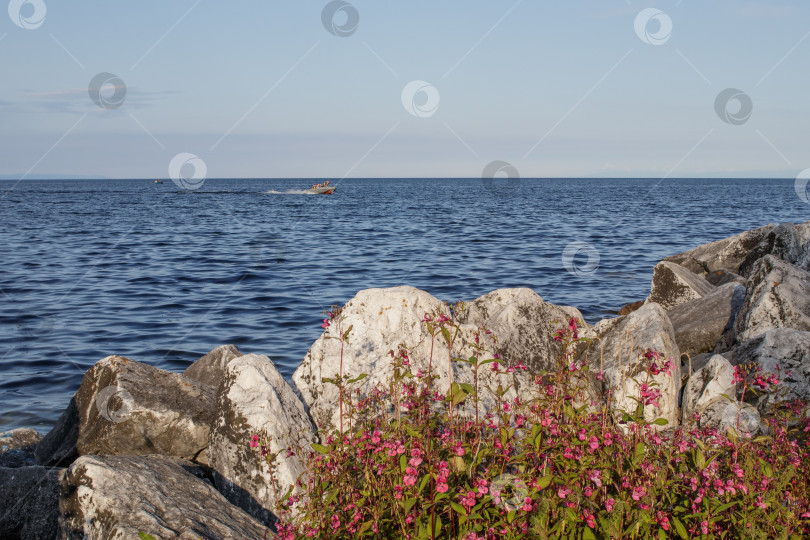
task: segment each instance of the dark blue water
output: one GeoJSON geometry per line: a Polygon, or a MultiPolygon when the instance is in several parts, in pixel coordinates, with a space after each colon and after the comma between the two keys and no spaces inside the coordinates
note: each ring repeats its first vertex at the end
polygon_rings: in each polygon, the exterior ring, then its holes
{"type": "MultiPolygon", "coordinates": [[[[104,355],[117,354],[170,370],[180,370],[218,344],[234,343],[244,352],[267,353],[289,377],[321,330],[319,323],[324,307],[349,300],[359,289],[409,284],[447,300],[470,299],[500,287],[531,287],[548,301],[577,306],[591,323],[648,294],[653,265],[664,256],[770,222],[808,220],[810,209],[795,194],[792,180],[547,180],[496,181],[489,189],[479,180],[438,179],[344,180],[333,197],[278,192],[306,188],[312,180],[209,180],[196,192],[181,192],[170,182],[156,186],[147,181],[60,181],[0,182],[0,430],[29,425],[45,432],[63,410],[87,369],[104,355]],[[578,276],[565,270],[561,255],[571,241],[586,241],[600,254],[599,267],[591,274],[578,276]]],[[[588,257],[581,252],[573,262],[583,269],[588,257]]]]}

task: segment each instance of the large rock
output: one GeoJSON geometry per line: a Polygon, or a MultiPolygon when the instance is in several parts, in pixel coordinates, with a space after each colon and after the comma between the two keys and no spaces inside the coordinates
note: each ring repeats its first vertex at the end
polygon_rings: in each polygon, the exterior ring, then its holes
{"type": "MultiPolygon", "coordinates": [[[[517,395],[526,396],[535,390],[535,375],[545,372],[556,372],[557,361],[563,352],[562,344],[552,338],[557,329],[566,327],[571,317],[578,320],[579,337],[588,338],[596,336],[591,327],[584,323],[582,315],[576,308],[568,306],[558,306],[544,301],[540,295],[528,288],[511,288],[492,291],[466,304],[465,309],[458,314],[458,320],[464,327],[463,337],[468,338],[473,329],[489,329],[498,341],[491,346],[492,352],[497,352],[505,365],[514,365],[521,361],[529,370],[514,372],[508,384],[513,384],[517,395]]],[[[578,405],[591,405],[602,400],[600,384],[593,375],[578,374],[585,378],[581,385],[582,395],[575,397],[578,405]]],[[[479,373],[479,386],[496,387],[502,375],[494,376],[488,368],[479,373]]],[[[462,365],[457,377],[468,381],[473,375],[467,366],[462,365]]]]}
{"type": "Polygon", "coordinates": [[[41,441],[42,437],[39,433],[32,429],[26,428],[21,428],[1,433],[0,434],[0,467],[19,467],[35,465],[34,452],[37,444],[41,441]]]}
{"type": "Polygon", "coordinates": [[[647,406],[645,410],[645,418],[651,421],[661,417],[666,419],[671,427],[677,424],[679,415],[678,398],[680,387],[680,354],[676,341],[673,327],[664,309],[656,303],[649,303],[627,316],[601,322],[594,327],[598,337],[584,354],[583,359],[589,363],[593,371],[603,370],[611,409],[631,412],[636,409],[637,402],[632,399],[639,396],[639,385],[647,380],[643,372],[649,365],[649,360],[641,357],[646,349],[655,349],[667,359],[671,359],[673,366],[670,376],[662,372],[650,379],[656,382],[661,393],[658,407],[647,406]]]}
{"type": "MultiPolygon", "coordinates": [[[[343,374],[354,377],[367,373],[367,378],[353,385],[352,389],[366,393],[379,384],[385,385],[394,372],[390,351],[396,351],[402,343],[408,348],[412,373],[427,373],[429,365],[438,378],[434,383],[438,391],[446,392],[449,386],[448,363],[448,348],[440,335],[433,342],[423,319],[424,315],[442,311],[449,316],[449,310],[437,299],[425,292],[411,287],[402,286],[388,289],[369,289],[361,291],[343,307],[341,329],[353,328],[343,350],[343,374]]],[[[453,345],[452,356],[467,358],[471,355],[474,333],[479,326],[490,326],[499,341],[494,347],[504,353],[503,363],[531,362],[532,369],[504,375],[493,374],[489,366],[479,371],[480,411],[484,412],[495,403],[484,388],[502,383],[504,387],[512,387],[506,397],[514,397],[518,390],[531,384],[535,370],[550,367],[561,349],[551,338],[554,329],[564,324],[568,317],[582,317],[574,308],[563,308],[544,303],[540,296],[527,289],[507,289],[493,292],[469,303],[465,311],[457,313],[460,331],[453,345]]],[[[336,322],[313,345],[293,375],[293,380],[309,407],[311,416],[319,428],[339,425],[338,390],[334,385],[322,383],[324,377],[334,377],[340,370],[340,344],[336,322]]],[[[450,368],[454,382],[474,382],[473,368],[466,363],[454,362],[450,368]]],[[[491,337],[484,334],[482,338],[491,349],[491,337]]],[[[589,331],[583,325],[583,336],[589,331]]]]}
{"type": "Polygon", "coordinates": [[[742,285],[747,285],[747,280],[741,276],[735,273],[725,269],[718,269],[705,275],[705,278],[708,282],[716,287],[719,287],[728,283],[736,282],[742,285]]]}
{"type": "Polygon", "coordinates": [[[810,273],[771,255],[767,255],[755,264],[751,271],[745,301],[738,314],[735,324],[735,330],[738,343],[742,343],[774,328],[792,328],[804,331],[810,330],[810,273]]]}
{"type": "Polygon", "coordinates": [[[687,354],[693,357],[701,353],[712,351],[723,334],[732,329],[735,318],[745,298],[746,288],[736,283],[727,283],[702,297],[676,306],[669,310],[668,315],[675,331],[675,339],[681,354],[687,354]]]}
{"type": "Polygon", "coordinates": [[[235,345],[230,344],[217,347],[187,367],[183,373],[186,377],[211,386],[216,389],[219,385],[224,377],[226,366],[234,359],[242,356],[242,353],[237,349],[235,345]]]}
{"type": "Polygon", "coordinates": [[[311,451],[311,443],[316,442],[315,429],[301,400],[266,356],[251,354],[240,357],[229,364],[217,397],[217,416],[210,438],[210,465],[218,471],[214,482],[226,498],[263,522],[270,523],[273,516],[268,512],[305,471],[300,457],[311,451]],[[269,437],[270,454],[279,454],[272,469],[275,488],[271,482],[269,466],[261,460],[258,451],[248,445],[253,434],[263,434],[269,437]]]}
{"type": "Polygon", "coordinates": [[[754,248],[766,237],[769,232],[775,228],[774,223],[752,230],[743,232],[727,238],[704,244],[686,252],[664,258],[663,260],[680,264],[690,260],[697,261],[703,268],[705,272],[711,272],[721,269],[725,269],[738,274],[740,265],[754,248]]]}
{"type": "MultiPolygon", "coordinates": [[[[423,315],[442,309],[442,303],[426,292],[411,287],[401,286],[396,288],[362,290],[343,307],[340,327],[336,321],[313,344],[292,377],[293,381],[309,408],[310,415],[319,428],[339,425],[338,390],[334,385],[323,382],[323,378],[333,378],[340,372],[341,344],[337,338],[339,327],[344,332],[352,327],[343,351],[343,374],[355,377],[363,373],[369,376],[352,387],[367,392],[393,375],[392,361],[389,351],[396,350],[400,344],[405,344],[410,350],[413,368],[427,372],[431,341],[422,323],[423,315]]],[[[441,349],[441,339],[437,338],[434,349],[433,368],[446,359],[446,349],[441,349]]]]}
{"type": "Polygon", "coordinates": [[[783,223],[774,228],[754,247],[740,266],[740,273],[747,276],[752,272],[757,261],[767,255],[772,255],[787,262],[794,264],[806,270],[810,270],[807,264],[810,260],[810,221],[800,225],[795,225],[791,223],[783,223]]]}
{"type": "Polygon", "coordinates": [[[178,374],[165,371],[118,356],[109,356],[99,361],[85,374],[81,386],[52,431],[41,441],[36,450],[37,463],[48,465],[68,465],[80,455],[95,454],[165,454],[205,462],[204,451],[207,447],[210,428],[213,421],[215,393],[213,388],[178,374]]]}
{"type": "MultiPolygon", "coordinates": [[[[536,292],[528,288],[498,289],[466,304],[466,309],[457,317],[460,323],[491,330],[499,341],[494,346],[494,352],[498,352],[505,362],[521,360],[532,372],[555,369],[557,359],[562,353],[562,345],[553,339],[556,329],[567,326],[570,317],[581,320],[583,315],[576,308],[567,306],[559,306],[545,302],[536,292]]],[[[587,325],[580,324],[582,337],[586,337],[589,331],[587,325]]]]}
{"type": "Polygon", "coordinates": [[[63,469],[34,466],[26,466],[17,468],[0,468],[0,538],[7,539],[34,540],[50,540],[58,537],[58,516],[59,478],[63,469]]]}
{"type": "Polygon", "coordinates": [[[736,386],[733,381],[734,369],[730,362],[721,355],[713,355],[708,363],[690,377],[684,390],[682,403],[683,419],[689,418],[694,412],[703,412],[714,398],[726,396],[726,402],[730,403],[736,399],[736,386]]]}
{"type": "MultiPolygon", "coordinates": [[[[732,365],[757,364],[767,374],[774,373],[781,382],[778,386],[780,394],[779,401],[800,399],[810,404],[810,332],[786,328],[779,328],[770,330],[732,349],[732,365]]],[[[776,396],[772,393],[762,395],[756,406],[764,413],[769,412],[769,408],[776,396]]]]}
{"type": "Polygon", "coordinates": [[[67,470],[62,479],[59,503],[61,538],[68,540],[92,540],[137,539],[141,531],[158,539],[241,538],[259,539],[265,537],[265,527],[243,511],[227,502],[206,479],[203,469],[190,462],[173,457],[156,456],[84,456],[76,460],[67,470]]]}
{"type": "Polygon", "coordinates": [[[700,298],[712,291],[715,288],[702,277],[673,262],[663,261],[655,266],[652,280],[651,291],[645,303],[657,303],[667,310],[691,300],[700,298]]]}

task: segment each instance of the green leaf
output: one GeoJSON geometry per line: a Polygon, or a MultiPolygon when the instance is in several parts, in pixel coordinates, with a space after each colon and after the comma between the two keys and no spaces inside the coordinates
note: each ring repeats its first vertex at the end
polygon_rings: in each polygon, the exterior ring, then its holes
{"type": "Polygon", "coordinates": [[[364,379],[369,376],[367,375],[369,374],[362,374],[357,377],[349,380],[346,382],[350,383],[354,383],[364,379]]]}
{"type": "Polygon", "coordinates": [[[459,386],[468,394],[473,394],[474,392],[474,388],[471,384],[467,383],[463,383],[459,386]]]}
{"type": "Polygon", "coordinates": [[[766,477],[771,478],[773,477],[773,468],[771,464],[761,458],[759,459],[761,467],[763,473],[766,477]]]}
{"type": "Polygon", "coordinates": [[[421,493],[425,488],[431,478],[431,476],[429,475],[425,475],[422,480],[419,487],[418,492],[419,493],[421,493]]]}
{"type": "Polygon", "coordinates": [[[642,441],[636,444],[634,458],[633,460],[634,464],[637,464],[643,459],[645,451],[645,445],[642,441]]]}
{"type": "Polygon", "coordinates": [[[597,540],[595,535],[590,527],[586,526],[583,530],[582,540],[597,540]]]}
{"type": "Polygon", "coordinates": [[[434,538],[439,537],[441,529],[442,529],[442,522],[439,516],[436,516],[435,519],[433,532],[433,536],[434,538]]]}
{"type": "Polygon", "coordinates": [[[513,522],[516,515],[516,511],[514,510],[512,510],[508,512],[507,517],[507,522],[511,524],[513,522]]]}
{"type": "Polygon", "coordinates": [[[450,333],[448,329],[442,326],[441,331],[442,335],[448,344],[451,342],[451,338],[450,333]]]}
{"type": "Polygon", "coordinates": [[[460,358],[452,358],[452,361],[455,362],[461,362],[466,363],[471,365],[474,363],[469,360],[470,359],[460,358]]]}
{"type": "Polygon", "coordinates": [[[481,366],[489,364],[497,361],[498,360],[493,358],[491,359],[484,360],[478,363],[479,366],[481,366]]]}
{"type": "Polygon", "coordinates": [[[699,470],[703,470],[706,465],[705,455],[703,451],[698,447],[695,451],[695,463],[699,470]]]}
{"type": "Polygon", "coordinates": [[[463,506],[455,502],[450,501],[450,504],[453,510],[462,515],[462,516],[466,516],[466,511],[463,506]]]}
{"type": "Polygon", "coordinates": [[[417,501],[417,497],[413,497],[406,500],[403,508],[405,513],[408,514],[414,505],[417,501]]]}
{"type": "Polygon", "coordinates": [[[719,514],[735,505],[740,503],[741,501],[737,500],[739,501],[735,501],[727,503],[713,510],[713,514],[719,514]]]}
{"type": "Polygon", "coordinates": [[[738,436],[736,431],[733,426],[729,426],[727,430],[727,436],[731,443],[735,445],[736,445],[738,441],[738,436]]]}
{"type": "Polygon", "coordinates": [[[156,540],[155,537],[141,531],[139,531],[139,537],[143,540],[156,540]]]}
{"type": "Polygon", "coordinates": [[[667,539],[667,535],[665,531],[662,529],[658,529],[658,536],[659,540],[665,540],[667,539]]]}
{"type": "Polygon", "coordinates": [[[673,517],[673,522],[675,530],[682,540],[688,540],[688,533],[685,527],[681,521],[677,517],[673,517]]]}
{"type": "Polygon", "coordinates": [[[400,456],[400,466],[401,472],[405,472],[405,471],[407,467],[407,459],[404,453],[400,456]]]}
{"type": "Polygon", "coordinates": [[[539,489],[544,489],[549,486],[553,478],[553,474],[549,474],[539,479],[538,484],[539,489]]]}
{"type": "Polygon", "coordinates": [[[373,521],[369,519],[369,521],[364,522],[361,526],[358,532],[358,536],[362,536],[362,534],[366,531],[373,525],[373,521]]]}
{"type": "Polygon", "coordinates": [[[314,450],[321,454],[326,454],[329,452],[329,448],[326,446],[316,443],[312,443],[311,446],[314,450]]]}
{"type": "Polygon", "coordinates": [[[664,418],[657,418],[656,420],[651,423],[655,425],[663,426],[668,424],[668,420],[664,418]]]}

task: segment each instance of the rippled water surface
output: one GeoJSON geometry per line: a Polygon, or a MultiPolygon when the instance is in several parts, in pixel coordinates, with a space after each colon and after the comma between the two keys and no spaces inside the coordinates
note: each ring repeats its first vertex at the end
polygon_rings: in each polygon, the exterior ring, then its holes
{"type": "Polygon", "coordinates": [[[85,370],[102,357],[115,353],[165,369],[180,370],[217,345],[234,342],[242,351],[268,354],[289,377],[321,330],[319,323],[325,306],[347,302],[359,289],[409,284],[447,300],[469,300],[499,287],[531,287],[547,301],[577,306],[592,323],[624,304],[647,296],[653,265],[666,255],[771,222],[808,220],[810,208],[797,197],[791,180],[499,180],[487,186],[480,180],[438,179],[372,179],[340,181],[334,196],[313,196],[300,193],[312,180],[245,180],[207,180],[200,190],[185,193],[169,182],[157,186],[145,180],[0,182],[0,430],[25,426],[48,430],[78,387],[85,370]],[[599,253],[598,269],[578,275],[565,270],[562,258],[567,245],[578,240],[593,247],[579,252],[572,261],[580,270],[588,270],[588,253],[599,253]]]}

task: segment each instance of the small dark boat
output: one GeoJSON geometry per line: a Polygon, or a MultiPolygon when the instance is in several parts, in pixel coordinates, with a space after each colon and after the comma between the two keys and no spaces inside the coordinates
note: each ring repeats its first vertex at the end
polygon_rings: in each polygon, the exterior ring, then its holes
{"type": "Polygon", "coordinates": [[[153,181],[153,184],[163,184],[163,181],[159,179],[157,179],[153,181]]]}
{"type": "Polygon", "coordinates": [[[315,194],[333,194],[336,189],[336,186],[320,186],[322,187],[311,188],[305,191],[308,193],[315,194]]]}

